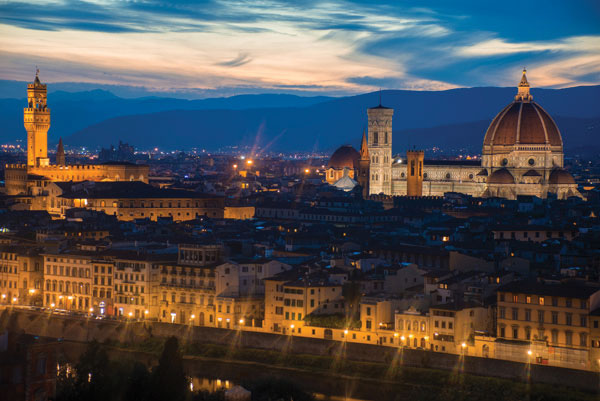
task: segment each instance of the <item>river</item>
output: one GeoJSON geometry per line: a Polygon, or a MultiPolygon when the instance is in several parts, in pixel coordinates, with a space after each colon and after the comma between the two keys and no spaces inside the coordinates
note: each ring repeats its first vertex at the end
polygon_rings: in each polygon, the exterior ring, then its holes
{"type": "Polygon", "coordinates": [[[269,378],[279,378],[294,382],[305,391],[313,393],[318,400],[331,401],[380,401],[394,398],[406,391],[406,387],[399,384],[359,378],[341,377],[333,375],[325,375],[321,373],[314,373],[292,369],[278,368],[251,363],[219,361],[211,361],[185,358],[186,370],[191,377],[194,390],[205,390],[214,391],[220,388],[230,388],[235,385],[242,385],[246,383],[269,378]]]}

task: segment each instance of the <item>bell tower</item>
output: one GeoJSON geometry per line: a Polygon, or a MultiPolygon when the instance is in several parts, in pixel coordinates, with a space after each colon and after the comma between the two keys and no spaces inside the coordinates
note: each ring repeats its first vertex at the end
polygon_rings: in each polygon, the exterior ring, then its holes
{"type": "Polygon", "coordinates": [[[394,110],[381,105],[381,96],[379,106],[367,109],[368,117],[368,151],[370,158],[369,194],[379,194],[392,195],[392,119],[394,110]]]}
{"type": "Polygon", "coordinates": [[[24,125],[27,132],[27,165],[30,167],[49,166],[49,160],[47,156],[47,135],[50,125],[50,109],[47,108],[47,88],[46,84],[41,84],[39,77],[39,70],[36,70],[36,75],[33,83],[27,85],[27,106],[24,110],[24,125]]]}
{"type": "Polygon", "coordinates": [[[423,173],[424,151],[420,150],[409,150],[407,153],[407,196],[420,197],[422,196],[423,182],[423,173]]]}

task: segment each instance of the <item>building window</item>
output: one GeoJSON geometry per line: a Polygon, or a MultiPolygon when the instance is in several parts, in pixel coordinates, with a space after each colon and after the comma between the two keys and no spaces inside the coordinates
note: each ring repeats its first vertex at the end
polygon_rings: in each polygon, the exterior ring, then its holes
{"type": "Polygon", "coordinates": [[[571,313],[567,313],[566,316],[566,325],[571,326],[572,324],[572,315],[571,313]]]}
{"type": "Polygon", "coordinates": [[[558,331],[556,330],[552,330],[551,335],[553,344],[557,344],[558,342],[558,331]]]}
{"type": "Polygon", "coordinates": [[[517,303],[518,301],[518,295],[513,295],[512,299],[513,303],[517,303]]]}
{"type": "Polygon", "coordinates": [[[539,303],[540,305],[544,305],[545,299],[544,297],[539,297],[539,303]]]}
{"type": "Polygon", "coordinates": [[[566,345],[572,345],[572,333],[573,332],[567,331],[565,333],[565,341],[566,345]]]}
{"type": "Polygon", "coordinates": [[[531,303],[531,296],[526,296],[526,303],[529,304],[531,303]]]}
{"type": "Polygon", "coordinates": [[[544,323],[544,311],[540,311],[542,310],[538,311],[538,320],[540,324],[543,323],[544,323]]]}
{"type": "Polygon", "coordinates": [[[587,334],[585,333],[580,333],[580,346],[585,347],[587,346],[587,334]]]}
{"type": "Polygon", "coordinates": [[[531,311],[530,309],[526,309],[525,312],[525,321],[531,321],[531,311]]]}
{"type": "Polygon", "coordinates": [[[518,320],[518,308],[512,308],[512,320],[518,320]]]}
{"type": "Polygon", "coordinates": [[[518,339],[518,327],[513,327],[512,331],[513,337],[514,339],[518,339]]]}
{"type": "Polygon", "coordinates": [[[558,324],[558,312],[552,312],[552,324],[558,324]]]}
{"type": "Polygon", "coordinates": [[[580,326],[583,327],[587,327],[587,317],[585,315],[581,315],[580,318],[580,326]]]}

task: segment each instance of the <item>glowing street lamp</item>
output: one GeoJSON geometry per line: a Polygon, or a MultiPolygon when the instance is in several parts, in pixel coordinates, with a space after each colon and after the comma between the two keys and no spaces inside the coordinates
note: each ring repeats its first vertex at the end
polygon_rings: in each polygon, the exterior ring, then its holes
{"type": "Polygon", "coordinates": [[[243,325],[245,321],[244,321],[243,317],[242,319],[239,319],[239,324],[242,325],[243,325]]]}
{"type": "Polygon", "coordinates": [[[530,350],[527,351],[528,356],[531,356],[532,355],[532,351],[530,350]]]}

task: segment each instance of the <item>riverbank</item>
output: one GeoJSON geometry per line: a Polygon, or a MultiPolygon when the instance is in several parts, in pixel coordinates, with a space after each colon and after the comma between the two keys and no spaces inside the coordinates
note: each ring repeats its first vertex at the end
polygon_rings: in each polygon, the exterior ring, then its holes
{"type": "MultiPolygon", "coordinates": [[[[344,398],[348,397],[365,400],[391,400],[408,398],[416,401],[427,400],[528,400],[532,399],[597,401],[597,394],[562,386],[545,385],[472,375],[457,370],[452,372],[432,369],[401,366],[401,350],[396,359],[390,363],[379,363],[350,361],[340,356],[320,356],[284,353],[275,351],[235,348],[212,344],[184,343],[182,349],[188,374],[193,377],[205,377],[224,380],[231,380],[242,385],[246,382],[275,377],[294,380],[308,391],[344,398]]],[[[163,339],[154,338],[139,343],[125,344],[110,342],[106,344],[113,350],[157,356],[162,348],[163,339]]]]}
{"type": "Polygon", "coordinates": [[[184,353],[189,357],[203,358],[207,361],[253,362],[281,370],[292,368],[338,380],[376,380],[380,383],[389,382],[402,386],[401,390],[421,396],[431,393],[434,388],[443,400],[444,392],[473,394],[470,399],[477,399],[477,388],[485,388],[489,394],[515,395],[510,399],[517,400],[528,394],[541,394],[543,399],[571,399],[575,393],[581,400],[594,399],[598,389],[598,373],[506,361],[417,350],[261,333],[162,323],[143,322],[97,321],[93,319],[77,319],[45,313],[4,309],[0,315],[0,329],[56,338],[83,343],[94,339],[115,349],[142,352],[147,355],[156,355],[162,348],[162,340],[172,335],[180,339],[184,353]]]}

